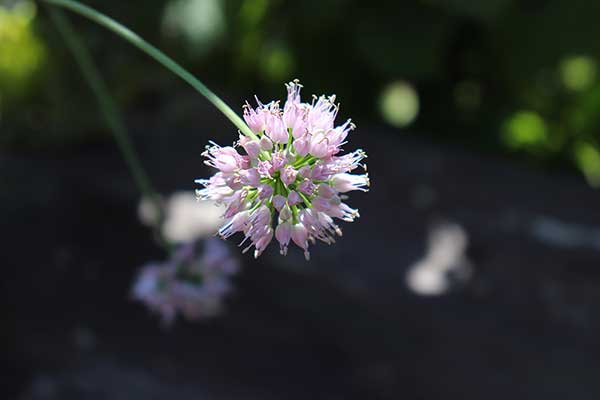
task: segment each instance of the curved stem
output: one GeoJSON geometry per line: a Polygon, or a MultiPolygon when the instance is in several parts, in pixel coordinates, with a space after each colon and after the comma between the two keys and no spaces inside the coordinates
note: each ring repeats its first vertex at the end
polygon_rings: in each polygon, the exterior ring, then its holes
{"type": "Polygon", "coordinates": [[[245,135],[255,140],[259,139],[239,116],[222,100],[208,88],[199,80],[172,59],[129,29],[116,21],[92,8],[73,0],[40,0],[56,6],[62,7],[85,17],[115,33],[157,61],[189,84],[208,100],[220,111],[245,135]]]}
{"type": "Polygon", "coordinates": [[[158,219],[155,232],[160,242],[169,251],[170,245],[160,232],[160,228],[164,220],[164,216],[159,197],[153,187],[150,180],[145,171],[133,146],[121,117],[98,70],[85,46],[79,40],[66,16],[59,10],[49,9],[50,16],[57,29],[62,36],[80,68],[83,75],[95,96],[102,114],[132,175],[134,181],[143,195],[149,199],[158,213],[158,219]]]}

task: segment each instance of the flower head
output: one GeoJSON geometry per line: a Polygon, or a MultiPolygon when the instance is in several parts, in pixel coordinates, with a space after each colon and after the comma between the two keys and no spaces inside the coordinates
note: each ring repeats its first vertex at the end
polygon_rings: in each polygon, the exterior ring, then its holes
{"type": "Polygon", "coordinates": [[[302,103],[300,96],[301,86],[296,80],[286,85],[288,96],[282,110],[278,101],[264,104],[257,100],[258,105],[255,109],[248,104],[244,105],[244,119],[258,139],[241,135],[235,147],[222,147],[212,142],[203,154],[207,159],[204,163],[219,170],[212,178],[196,180],[205,188],[197,190],[197,198],[214,200],[227,206],[224,216],[227,220],[218,232],[225,239],[239,231],[244,235],[245,252],[254,246],[254,256],[258,257],[274,237],[279,243],[281,254],[287,254],[289,244],[294,243],[304,251],[305,257],[309,258],[308,243],[317,239],[329,244],[333,243],[336,235],[341,236],[341,230],[334,222],[334,218],[350,222],[359,216],[358,210],[351,208],[341,200],[347,197],[339,194],[354,190],[367,191],[369,186],[368,174],[349,174],[359,166],[366,170],[366,166],[360,162],[367,156],[361,149],[342,155],[342,147],[349,133],[355,127],[349,119],[337,127],[334,123],[340,106],[335,103],[335,96],[314,97],[312,103],[302,103]]]}
{"type": "Polygon", "coordinates": [[[204,251],[200,253],[196,251],[196,246],[192,243],[185,244],[178,249],[171,259],[163,263],[150,263],[141,269],[132,289],[132,297],[136,300],[143,302],[153,311],[160,314],[164,323],[170,325],[179,313],[189,320],[194,320],[217,315],[222,311],[224,298],[232,289],[229,278],[238,271],[239,264],[231,255],[225,244],[219,240],[213,238],[204,242],[204,251]]]}

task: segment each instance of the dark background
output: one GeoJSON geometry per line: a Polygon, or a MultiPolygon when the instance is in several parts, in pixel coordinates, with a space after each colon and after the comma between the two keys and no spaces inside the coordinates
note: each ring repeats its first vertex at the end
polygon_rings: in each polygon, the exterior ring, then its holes
{"type": "MultiPolygon", "coordinates": [[[[340,119],[351,117],[358,127],[345,149],[364,148],[368,153],[371,193],[352,194],[350,204],[361,209],[361,219],[344,227],[344,235],[335,246],[315,245],[310,264],[296,250],[283,259],[273,246],[258,260],[239,255],[244,265],[225,315],[195,324],[181,320],[170,330],[162,330],[157,319],[129,298],[129,289],[139,265],[166,257],[135,214],[140,196],[73,58],[48,18],[47,9],[27,1],[0,0],[0,206],[3,232],[2,301],[5,306],[3,398],[28,399],[348,399],[506,399],[597,399],[600,394],[599,370],[600,238],[600,171],[600,81],[597,70],[600,53],[600,3],[582,0],[512,0],[310,1],[252,0],[86,1],[121,22],[180,62],[240,113],[244,100],[284,98],[284,83],[298,77],[305,86],[304,96],[335,93],[342,105],[340,119]],[[427,254],[428,232],[449,224],[460,229],[468,240],[466,276],[459,267],[443,272],[447,288],[429,296],[407,284],[407,273],[427,254]]],[[[68,16],[89,48],[118,105],[145,166],[161,194],[194,189],[193,179],[210,175],[199,156],[209,138],[226,145],[236,139],[236,129],[192,88],[118,37],[75,15],[68,16]]]]}

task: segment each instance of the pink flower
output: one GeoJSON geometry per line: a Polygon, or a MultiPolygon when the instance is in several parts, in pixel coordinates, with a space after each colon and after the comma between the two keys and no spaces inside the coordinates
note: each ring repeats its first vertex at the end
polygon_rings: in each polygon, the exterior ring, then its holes
{"type": "Polygon", "coordinates": [[[281,211],[281,210],[285,205],[287,201],[286,197],[285,197],[281,195],[277,195],[273,197],[272,202],[273,205],[277,211],[281,211]]]}
{"type": "Polygon", "coordinates": [[[324,133],[318,133],[312,136],[310,146],[310,151],[309,149],[310,154],[318,158],[322,158],[326,156],[328,152],[329,142],[328,138],[326,137],[324,133]]]}
{"type": "Polygon", "coordinates": [[[297,139],[304,135],[306,131],[306,120],[307,108],[303,106],[300,100],[300,91],[302,86],[296,81],[286,84],[288,95],[284,108],[283,119],[287,128],[291,130],[292,135],[294,139],[297,139]]]}
{"type": "Polygon", "coordinates": [[[324,96],[320,96],[317,100],[313,102],[307,113],[307,122],[309,131],[313,132],[318,130],[327,131],[333,128],[335,118],[339,107],[335,105],[335,95],[328,97],[324,96]]]}
{"type": "Polygon", "coordinates": [[[287,186],[288,186],[295,182],[298,172],[296,169],[289,165],[282,170],[281,175],[281,179],[283,183],[287,186]]]}
{"type": "MultiPolygon", "coordinates": [[[[273,144],[271,140],[265,135],[263,135],[260,140],[259,143],[261,149],[265,151],[269,151],[273,148],[273,144]]],[[[256,158],[258,157],[253,157],[256,158]]]]}
{"type": "Polygon", "coordinates": [[[312,200],[312,205],[316,211],[327,212],[331,207],[331,206],[328,200],[322,197],[317,197],[312,200]]]}
{"type": "Polygon", "coordinates": [[[245,136],[240,134],[240,138],[239,141],[240,145],[244,148],[249,157],[254,159],[258,157],[260,150],[261,150],[260,143],[245,136]]]}
{"type": "Polygon", "coordinates": [[[215,144],[212,146],[208,146],[206,150],[203,154],[207,159],[204,163],[218,169],[225,173],[229,173],[241,167],[243,160],[242,156],[232,147],[221,147],[215,144]]]}
{"type": "Polygon", "coordinates": [[[279,216],[279,222],[291,220],[293,216],[291,209],[288,205],[285,205],[280,211],[279,216]]]}
{"type": "Polygon", "coordinates": [[[306,134],[300,137],[295,139],[293,143],[293,147],[297,155],[302,156],[306,156],[309,152],[311,144],[310,139],[310,135],[306,134]]]}
{"type": "Polygon", "coordinates": [[[272,115],[270,119],[266,128],[265,132],[274,143],[286,143],[288,140],[288,133],[287,128],[284,123],[280,116],[272,115]]]}
{"type": "Polygon", "coordinates": [[[224,215],[225,218],[229,218],[243,210],[245,207],[245,202],[248,192],[244,190],[238,190],[240,191],[235,191],[233,195],[228,199],[228,205],[224,215]]]}
{"type": "Polygon", "coordinates": [[[260,185],[260,180],[261,176],[257,169],[253,168],[243,170],[239,172],[239,179],[242,184],[245,185],[256,187],[260,185]]]}
{"type": "Polygon", "coordinates": [[[277,227],[275,233],[275,238],[279,241],[280,245],[280,252],[283,256],[287,254],[287,249],[291,238],[292,224],[288,221],[282,221],[277,227]]]}
{"type": "Polygon", "coordinates": [[[273,165],[270,161],[258,161],[257,164],[256,169],[262,177],[263,176],[271,178],[271,174],[274,170],[273,165]]]}
{"type": "Polygon", "coordinates": [[[239,262],[231,256],[225,244],[217,239],[210,239],[204,242],[204,252],[198,252],[196,246],[192,243],[181,246],[175,253],[172,258],[163,263],[151,263],[141,268],[132,288],[132,298],[143,303],[152,311],[160,315],[164,324],[171,325],[179,313],[187,319],[194,320],[211,317],[219,314],[224,308],[224,299],[232,290],[230,279],[239,269],[239,262]]]}
{"type": "Polygon", "coordinates": [[[258,188],[258,195],[260,200],[270,199],[272,195],[274,190],[273,187],[267,184],[261,184],[258,188]]]}
{"type": "Polygon", "coordinates": [[[327,184],[320,184],[318,187],[318,191],[319,195],[323,198],[330,199],[337,195],[336,191],[331,185],[327,184]]]}
{"type": "Polygon", "coordinates": [[[356,175],[345,173],[340,173],[342,174],[337,174],[332,177],[332,184],[335,189],[339,192],[344,193],[350,191],[356,190],[367,191],[370,184],[368,174],[360,175],[356,175]]]}
{"type": "Polygon", "coordinates": [[[292,190],[291,190],[288,195],[288,204],[291,206],[301,203],[302,201],[301,197],[300,197],[296,191],[292,190]]]}
{"type": "Polygon", "coordinates": [[[316,187],[312,180],[308,179],[305,179],[298,185],[297,189],[301,192],[308,195],[312,195],[314,192],[316,187]]]}
{"type": "Polygon", "coordinates": [[[265,115],[259,110],[258,112],[253,109],[248,103],[244,107],[243,117],[247,124],[253,132],[258,133],[265,130],[265,115]]]}
{"type": "Polygon", "coordinates": [[[254,256],[258,257],[275,237],[282,254],[287,254],[290,242],[296,244],[304,252],[305,258],[309,258],[308,245],[319,240],[329,244],[335,243],[335,236],[341,236],[341,230],[334,222],[334,217],[351,223],[359,216],[358,211],[343,203],[341,194],[354,190],[367,191],[369,186],[368,174],[356,175],[349,173],[359,167],[367,168],[362,162],[366,156],[365,151],[359,150],[339,156],[350,132],[356,127],[349,120],[335,127],[335,120],[339,109],[334,96],[315,97],[311,103],[302,103],[300,95],[301,85],[296,81],[287,84],[287,97],[282,111],[277,101],[264,104],[257,100],[258,105],[255,109],[246,103],[244,107],[244,119],[257,138],[239,136],[239,148],[243,148],[246,155],[237,154],[236,147],[220,147],[213,143],[204,154],[207,158],[207,164],[220,170],[211,178],[196,180],[205,187],[197,192],[199,197],[218,201],[227,207],[225,213],[226,221],[218,233],[225,239],[238,232],[242,232],[244,236],[242,243],[247,242],[244,253],[254,246],[254,256]]]}
{"type": "Polygon", "coordinates": [[[238,232],[244,231],[246,229],[249,218],[249,211],[243,211],[234,215],[226,221],[226,223],[220,228],[218,233],[221,237],[226,238],[238,232]]]}
{"type": "Polygon", "coordinates": [[[287,160],[286,161],[286,156],[283,151],[278,151],[273,154],[271,158],[272,170],[272,172],[277,171],[283,168],[286,164],[287,160]]]}
{"type": "Polygon", "coordinates": [[[304,178],[311,178],[313,169],[311,169],[315,167],[308,166],[310,165],[306,165],[298,169],[298,174],[304,178]]]}
{"type": "Polygon", "coordinates": [[[206,188],[196,190],[196,194],[199,199],[204,200],[212,199],[218,202],[223,200],[227,198],[233,194],[234,190],[227,185],[226,178],[224,174],[219,172],[208,179],[197,179],[195,182],[204,186],[206,188]]]}

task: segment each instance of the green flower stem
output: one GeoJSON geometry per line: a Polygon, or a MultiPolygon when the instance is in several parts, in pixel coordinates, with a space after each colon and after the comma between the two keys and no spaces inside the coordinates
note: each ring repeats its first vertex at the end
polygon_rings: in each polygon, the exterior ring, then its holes
{"type": "Polygon", "coordinates": [[[309,154],[296,160],[292,166],[295,168],[299,168],[310,164],[314,161],[318,159],[317,158],[309,154]]]}
{"type": "Polygon", "coordinates": [[[78,38],[66,16],[59,10],[50,8],[49,11],[51,19],[62,36],[80,68],[83,75],[95,96],[102,114],[110,130],[138,188],[153,204],[154,208],[158,211],[158,221],[155,232],[162,245],[169,251],[170,246],[160,233],[160,227],[164,220],[164,216],[159,198],[150,181],[129,138],[127,130],[103,80],[88,51],[78,38]]]}
{"type": "Polygon", "coordinates": [[[302,193],[298,191],[299,192],[297,192],[308,208],[312,208],[312,205],[310,201],[307,197],[307,196],[302,193]]]}
{"type": "Polygon", "coordinates": [[[246,201],[250,202],[254,200],[258,195],[258,190],[254,189],[250,189],[248,194],[246,197],[246,201]]]}
{"type": "Polygon", "coordinates": [[[245,123],[228,105],[209,89],[199,80],[172,59],[152,45],[147,42],[134,32],[114,20],[90,7],[73,0],[39,0],[47,3],[64,8],[81,15],[104,27],[118,35],[157,61],[189,84],[201,94],[229,119],[243,134],[255,140],[259,139],[245,123]]]}
{"type": "Polygon", "coordinates": [[[298,215],[298,207],[295,205],[294,205],[290,207],[290,208],[292,212],[293,219],[292,220],[294,225],[299,223],[298,215]]]}
{"type": "Polygon", "coordinates": [[[286,197],[285,194],[284,189],[285,191],[284,186],[280,179],[278,178],[275,183],[275,193],[282,196],[286,197]]]}
{"type": "Polygon", "coordinates": [[[280,179],[279,178],[278,182],[280,186],[280,190],[282,195],[286,198],[288,197],[289,193],[289,192],[282,180],[280,179]]]}

